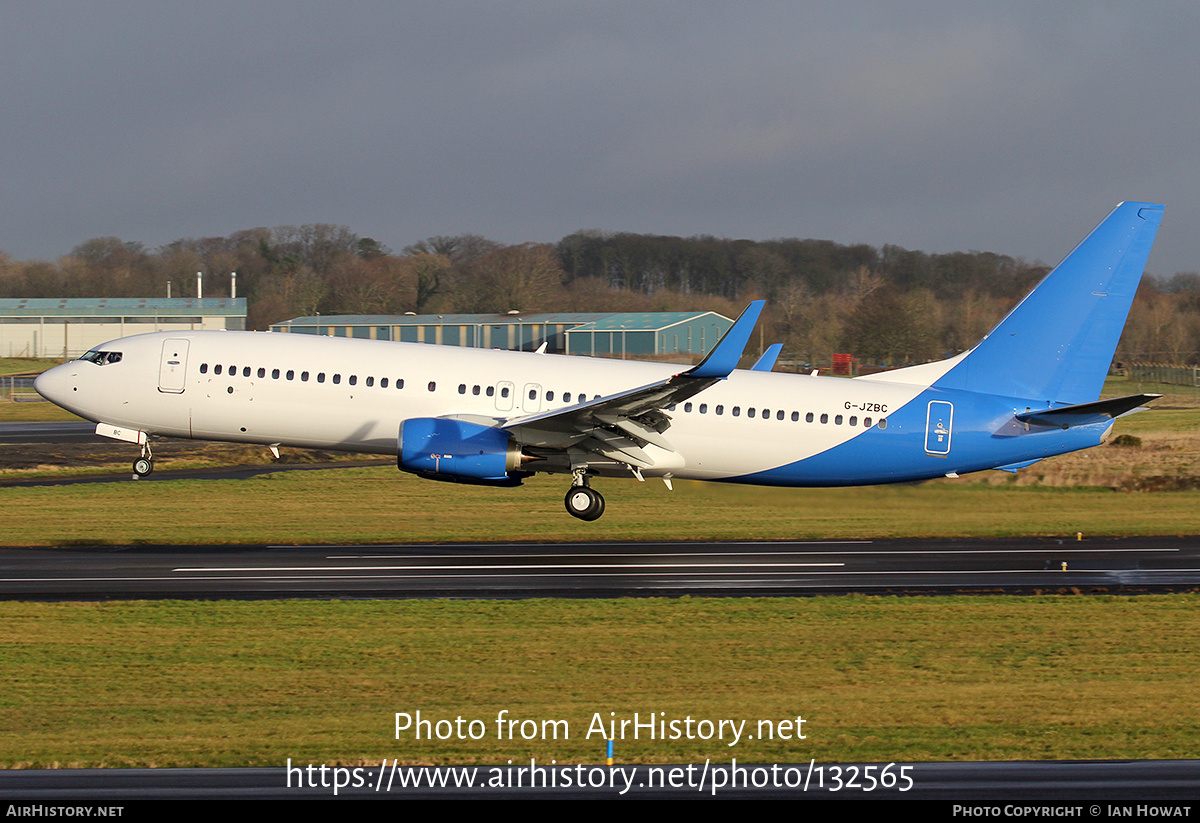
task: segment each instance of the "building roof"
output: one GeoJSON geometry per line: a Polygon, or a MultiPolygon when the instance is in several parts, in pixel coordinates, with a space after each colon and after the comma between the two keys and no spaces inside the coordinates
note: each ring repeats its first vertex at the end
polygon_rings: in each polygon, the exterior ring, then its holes
{"type": "Polygon", "coordinates": [[[384,315],[327,315],[303,317],[271,324],[275,326],[349,326],[364,325],[419,326],[442,325],[567,324],[575,324],[587,330],[656,330],[711,314],[727,322],[733,322],[712,312],[629,312],[617,313],[595,312],[552,312],[511,315],[507,314],[384,315]]]}
{"type": "Polygon", "coordinates": [[[221,315],[246,316],[246,298],[213,297],[205,298],[0,298],[0,316],[126,316],[221,315]]]}
{"type": "Polygon", "coordinates": [[[606,314],[575,329],[572,331],[656,331],[680,324],[697,320],[709,316],[732,324],[731,320],[714,312],[644,312],[642,313],[628,313],[606,314]]]}

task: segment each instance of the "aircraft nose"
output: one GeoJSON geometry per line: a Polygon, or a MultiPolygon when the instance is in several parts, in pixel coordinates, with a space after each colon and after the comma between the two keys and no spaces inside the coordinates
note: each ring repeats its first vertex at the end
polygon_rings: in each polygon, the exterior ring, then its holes
{"type": "Polygon", "coordinates": [[[34,382],[34,389],[44,398],[59,405],[65,401],[70,392],[69,377],[72,371],[72,364],[64,364],[48,370],[37,377],[34,382]]]}

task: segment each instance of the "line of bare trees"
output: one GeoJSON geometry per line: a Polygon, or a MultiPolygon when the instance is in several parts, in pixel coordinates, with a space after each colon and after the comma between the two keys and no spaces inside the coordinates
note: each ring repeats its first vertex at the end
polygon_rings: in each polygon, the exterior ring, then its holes
{"type": "MultiPolygon", "coordinates": [[[[473,234],[430,237],[396,252],[343,226],[316,224],[244,230],[225,237],[181,239],[154,250],[116,238],[89,239],[57,261],[15,261],[0,252],[0,297],[140,297],[164,295],[170,280],[176,296],[190,294],[196,271],[205,272],[207,294],[227,294],[229,272],[237,271],[239,295],[248,297],[248,327],[260,329],[283,319],[307,315],[543,311],[661,311],[710,309],[735,317],[749,299],[768,299],[763,340],[785,343],[785,359],[824,364],[835,351],[851,352],[863,362],[894,365],[935,359],[971,346],[1048,270],[1047,266],[993,253],[969,252],[935,255],[893,246],[843,245],[821,240],[784,239],[759,241],[579,231],[554,244],[526,243],[507,246],[473,234]]],[[[1200,364],[1200,273],[1182,273],[1168,279],[1145,278],[1129,318],[1118,359],[1200,364]]]]}

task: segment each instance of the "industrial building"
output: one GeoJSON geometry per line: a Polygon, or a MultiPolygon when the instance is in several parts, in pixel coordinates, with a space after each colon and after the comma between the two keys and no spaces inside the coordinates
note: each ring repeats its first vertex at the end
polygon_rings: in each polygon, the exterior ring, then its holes
{"type": "Polygon", "coordinates": [[[302,317],[270,326],[272,332],[297,333],[510,350],[534,351],[544,343],[548,352],[615,357],[703,356],[732,325],[732,320],[714,312],[636,312],[632,313],[588,313],[393,315],[347,315],[302,317]]]}
{"type": "Polygon", "coordinates": [[[106,341],[135,334],[160,331],[244,329],[247,311],[245,298],[2,298],[0,302],[0,357],[73,358],[106,341]]]}

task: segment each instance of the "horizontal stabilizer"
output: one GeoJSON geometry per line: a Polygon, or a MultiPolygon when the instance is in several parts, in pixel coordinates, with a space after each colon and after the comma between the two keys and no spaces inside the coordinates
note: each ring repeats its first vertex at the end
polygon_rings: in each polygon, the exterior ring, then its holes
{"type": "Polygon", "coordinates": [[[1160,398],[1162,394],[1138,394],[1074,405],[1024,412],[1016,415],[1016,419],[1022,422],[1051,427],[1067,428],[1111,420],[1131,411],[1144,404],[1160,398]]]}
{"type": "Polygon", "coordinates": [[[782,344],[775,343],[771,345],[750,369],[756,371],[771,372],[782,350],[782,344]]]}

